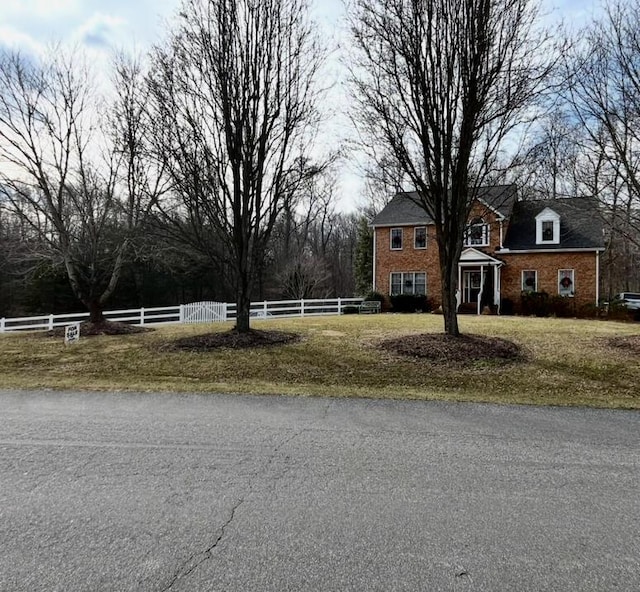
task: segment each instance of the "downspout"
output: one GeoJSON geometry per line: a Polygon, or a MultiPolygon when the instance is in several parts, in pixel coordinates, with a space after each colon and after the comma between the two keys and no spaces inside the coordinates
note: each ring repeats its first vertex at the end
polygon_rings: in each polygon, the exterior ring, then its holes
{"type": "Polygon", "coordinates": [[[486,269],[484,265],[482,265],[481,268],[481,275],[480,290],[478,294],[477,309],[477,314],[480,315],[481,313],[481,306],[483,295],[484,290],[485,274],[485,269],[486,269]]]}
{"type": "Polygon", "coordinates": [[[462,301],[462,294],[464,287],[462,283],[462,270],[461,265],[462,264],[458,263],[458,283],[456,291],[456,312],[457,312],[462,301]]]}
{"type": "Polygon", "coordinates": [[[377,241],[376,233],[376,229],[374,226],[373,231],[373,267],[372,274],[373,272],[372,285],[372,289],[375,293],[377,291],[376,288],[376,239],[377,241]]]}
{"type": "Polygon", "coordinates": [[[494,304],[496,307],[496,312],[499,316],[500,312],[501,296],[501,265],[496,265],[495,270],[495,275],[494,279],[495,283],[494,290],[494,304]]]}
{"type": "Polygon", "coordinates": [[[600,296],[599,297],[600,292],[599,288],[600,278],[600,252],[596,250],[596,295],[595,302],[596,308],[599,304],[600,296]]]}

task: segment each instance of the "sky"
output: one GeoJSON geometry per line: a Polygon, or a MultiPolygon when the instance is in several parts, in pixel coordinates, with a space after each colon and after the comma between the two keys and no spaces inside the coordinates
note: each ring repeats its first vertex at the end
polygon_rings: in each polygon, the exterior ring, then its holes
{"type": "MultiPolygon", "coordinates": [[[[98,67],[108,68],[112,54],[117,51],[143,52],[161,39],[172,17],[179,8],[180,0],[0,0],[0,44],[28,52],[38,53],[54,43],[81,47],[91,55],[98,67]]],[[[599,6],[599,0],[544,0],[549,20],[562,18],[570,25],[575,26],[587,20],[599,6]]],[[[323,32],[337,42],[343,32],[345,8],[342,0],[312,0],[314,18],[323,32]]],[[[345,212],[356,207],[363,184],[356,166],[345,162],[340,177],[339,208],[345,212]]],[[[345,100],[339,89],[342,81],[338,59],[334,56],[330,74],[338,96],[345,100]]],[[[342,108],[329,126],[337,135],[349,125],[342,108]]]]}

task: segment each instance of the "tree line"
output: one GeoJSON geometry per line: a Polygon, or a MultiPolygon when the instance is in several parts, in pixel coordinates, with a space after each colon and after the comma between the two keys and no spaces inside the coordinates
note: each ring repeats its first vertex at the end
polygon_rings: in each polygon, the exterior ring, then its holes
{"type": "Polygon", "coordinates": [[[469,209],[480,185],[515,181],[529,197],[595,196],[602,201],[608,228],[611,288],[632,275],[638,252],[640,186],[638,148],[640,93],[638,30],[640,2],[609,1],[599,17],[574,34],[546,25],[535,0],[355,0],[347,11],[350,31],[348,66],[352,117],[358,133],[357,149],[367,155],[368,199],[356,215],[336,212],[338,150],[324,154],[316,144],[326,98],[321,72],[329,51],[310,17],[309,0],[185,0],[166,38],[145,56],[116,58],[109,87],[105,92],[86,61],[60,47],[39,58],[4,49],[0,53],[0,315],[72,309],[78,300],[88,309],[92,322],[101,322],[104,306],[150,306],[208,298],[237,302],[237,331],[248,331],[251,299],[338,296],[367,293],[371,286],[371,233],[366,220],[397,190],[418,189],[417,203],[435,220],[442,278],[445,331],[458,335],[455,301],[457,269],[469,209]]]}

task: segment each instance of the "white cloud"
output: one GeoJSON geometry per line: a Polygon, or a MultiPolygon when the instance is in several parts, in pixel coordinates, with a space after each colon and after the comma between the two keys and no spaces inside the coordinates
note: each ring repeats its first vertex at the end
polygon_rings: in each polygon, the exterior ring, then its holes
{"type": "Polygon", "coordinates": [[[108,48],[119,42],[123,31],[127,24],[125,19],[100,13],[96,13],[83,23],[74,33],[73,37],[79,40],[82,44],[97,48],[108,48]]]}
{"type": "Polygon", "coordinates": [[[20,50],[30,54],[38,55],[42,54],[44,50],[44,46],[31,36],[28,34],[11,27],[0,25],[0,45],[13,50],[20,50]]]}

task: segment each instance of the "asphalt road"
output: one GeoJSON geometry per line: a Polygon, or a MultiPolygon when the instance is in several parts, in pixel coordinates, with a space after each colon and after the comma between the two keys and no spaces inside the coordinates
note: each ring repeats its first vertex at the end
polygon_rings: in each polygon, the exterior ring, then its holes
{"type": "Polygon", "coordinates": [[[200,395],[0,392],[0,588],[1,592],[145,591],[468,591],[640,591],[640,413],[439,403],[200,395]]]}

